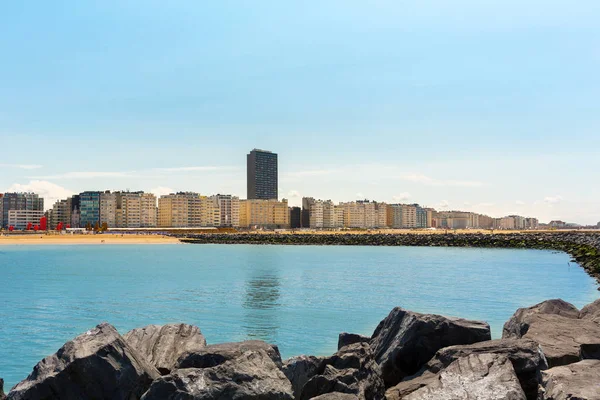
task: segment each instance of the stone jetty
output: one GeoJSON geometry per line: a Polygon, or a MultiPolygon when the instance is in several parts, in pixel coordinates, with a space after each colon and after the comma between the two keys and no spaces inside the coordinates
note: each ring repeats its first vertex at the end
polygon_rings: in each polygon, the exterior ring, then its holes
{"type": "Polygon", "coordinates": [[[551,232],[479,233],[452,233],[419,233],[397,234],[375,233],[346,233],[342,232],[313,234],[309,233],[240,233],[192,234],[181,236],[177,236],[182,242],[192,244],[243,244],[266,245],[297,245],[404,246],[453,247],[499,248],[537,249],[561,251],[567,253],[592,276],[600,282],[600,232],[551,232]]]}
{"type": "MultiPolygon", "coordinates": [[[[504,326],[503,339],[491,340],[489,325],[484,322],[412,312],[396,306],[370,336],[340,333],[338,351],[330,356],[303,355],[282,361],[278,346],[257,340],[233,343],[207,344],[199,328],[187,324],[152,325],[130,331],[122,336],[109,324],[103,323],[68,342],[54,354],[40,361],[26,379],[16,385],[7,395],[10,400],[88,399],[139,400],[210,400],[225,399],[266,400],[423,400],[427,399],[488,400],[600,400],[600,299],[580,310],[567,302],[555,299],[517,310],[504,326]]],[[[0,400],[4,396],[0,378],[0,400]]]]}

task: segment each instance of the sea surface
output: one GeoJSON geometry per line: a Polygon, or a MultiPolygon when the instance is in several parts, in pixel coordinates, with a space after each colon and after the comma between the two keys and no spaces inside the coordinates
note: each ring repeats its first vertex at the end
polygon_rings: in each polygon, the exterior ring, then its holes
{"type": "Polygon", "coordinates": [[[183,322],[200,326],[209,344],[250,339],[261,339],[278,345],[284,358],[301,354],[327,355],[336,351],[338,333],[345,331],[369,335],[395,305],[423,313],[434,313],[488,321],[494,338],[501,337],[502,325],[517,309],[551,298],[562,298],[580,307],[599,298],[596,282],[563,253],[534,250],[411,247],[199,245],[170,245],[0,246],[0,376],[5,379],[7,389],[26,377],[40,359],[57,351],[64,342],[104,321],[110,322],[123,334],[135,327],[172,322],[183,322]]]}

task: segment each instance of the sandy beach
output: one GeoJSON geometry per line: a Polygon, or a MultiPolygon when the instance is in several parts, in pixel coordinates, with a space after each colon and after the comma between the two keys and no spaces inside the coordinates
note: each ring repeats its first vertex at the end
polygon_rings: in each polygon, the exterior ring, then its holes
{"type": "Polygon", "coordinates": [[[111,234],[89,235],[84,235],[29,234],[25,235],[0,235],[0,246],[5,245],[76,245],[131,244],[175,244],[180,243],[178,239],[159,235],[115,235],[111,234]]]}

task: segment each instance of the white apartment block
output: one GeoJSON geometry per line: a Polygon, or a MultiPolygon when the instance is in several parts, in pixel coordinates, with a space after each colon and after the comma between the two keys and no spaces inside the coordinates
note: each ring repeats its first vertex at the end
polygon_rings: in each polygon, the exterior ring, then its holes
{"type": "Polygon", "coordinates": [[[41,218],[44,217],[44,211],[36,210],[8,210],[8,215],[7,226],[13,226],[17,230],[22,230],[26,229],[29,223],[35,225],[39,224],[41,218]]]}

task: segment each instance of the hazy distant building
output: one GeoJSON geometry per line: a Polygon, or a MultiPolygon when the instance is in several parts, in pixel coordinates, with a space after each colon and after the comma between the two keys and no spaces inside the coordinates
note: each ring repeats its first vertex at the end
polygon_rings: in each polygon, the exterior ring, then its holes
{"type": "Polygon", "coordinates": [[[247,156],[247,200],[258,199],[267,200],[278,199],[278,154],[269,151],[254,149],[247,156]]]}
{"type": "MultiPolygon", "coordinates": [[[[39,197],[39,195],[34,193],[5,193],[0,199],[2,203],[2,215],[1,219],[2,221],[2,228],[7,228],[11,225],[9,219],[9,211],[39,211],[44,212],[44,199],[39,197]]],[[[19,219],[23,214],[19,214],[19,219]]]]}

